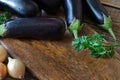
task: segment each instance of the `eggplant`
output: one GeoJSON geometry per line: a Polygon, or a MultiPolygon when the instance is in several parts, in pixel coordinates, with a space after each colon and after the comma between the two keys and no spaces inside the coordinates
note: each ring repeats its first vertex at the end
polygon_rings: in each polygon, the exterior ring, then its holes
{"type": "Polygon", "coordinates": [[[68,26],[72,23],[74,19],[78,19],[80,22],[81,25],[83,21],[82,8],[82,4],[81,0],[64,0],[63,4],[64,2],[64,7],[65,15],[67,22],[68,26]]]}
{"type": "Polygon", "coordinates": [[[35,16],[40,13],[40,12],[39,8],[37,4],[31,0],[0,0],[0,5],[3,9],[4,10],[5,10],[11,13],[20,17],[31,17],[35,16]]]}
{"type": "Polygon", "coordinates": [[[0,11],[4,11],[2,6],[0,4],[0,11]]]}
{"type": "Polygon", "coordinates": [[[62,4],[62,0],[33,0],[40,6],[38,7],[44,10],[48,13],[50,14],[57,13],[57,12],[62,4]]]}
{"type": "Polygon", "coordinates": [[[82,4],[82,0],[72,0],[73,6],[73,11],[75,18],[79,20],[81,25],[83,24],[83,15],[82,4]]]}
{"type": "Polygon", "coordinates": [[[100,2],[99,0],[83,0],[84,7],[85,9],[84,8],[85,12],[85,13],[89,19],[93,21],[95,24],[96,25],[102,27],[103,29],[108,31],[116,42],[116,37],[112,29],[112,21],[109,14],[108,13],[108,12],[103,6],[100,2]]]}
{"type": "Polygon", "coordinates": [[[67,25],[68,27],[68,29],[74,36],[76,40],[78,37],[78,32],[82,29],[83,23],[82,7],[82,0],[63,0],[63,6],[65,14],[67,25]]]}
{"type": "Polygon", "coordinates": [[[71,22],[73,22],[75,17],[74,14],[73,7],[72,0],[63,0],[63,6],[65,14],[66,21],[68,26],[71,24],[73,23],[71,22]]]}
{"type": "Polygon", "coordinates": [[[82,29],[83,25],[83,16],[82,12],[83,14],[82,7],[82,0],[63,0],[63,6],[65,13],[66,20],[69,32],[72,34],[73,34],[74,38],[73,42],[72,40],[72,45],[74,46],[76,51],[78,51],[78,48],[81,48],[81,44],[79,43],[81,43],[81,39],[78,35],[79,31],[82,29]]]}
{"type": "Polygon", "coordinates": [[[11,19],[5,22],[4,24],[0,25],[0,35],[1,37],[14,38],[32,39],[43,39],[44,41],[44,39],[48,40],[46,39],[51,40],[58,40],[63,38],[65,31],[66,27],[65,29],[65,24],[63,20],[58,18],[44,17],[34,17],[32,18],[21,18],[11,19]]]}

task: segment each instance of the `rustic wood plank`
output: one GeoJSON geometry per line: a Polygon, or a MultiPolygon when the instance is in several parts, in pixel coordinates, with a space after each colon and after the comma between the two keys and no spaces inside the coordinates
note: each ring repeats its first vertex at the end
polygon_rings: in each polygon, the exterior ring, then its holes
{"type": "Polygon", "coordinates": [[[107,5],[118,8],[120,9],[120,0],[100,0],[103,4],[107,5]]]}
{"type": "MultiPolygon", "coordinates": [[[[113,58],[107,59],[99,59],[93,58],[89,55],[89,51],[88,50],[84,50],[84,51],[77,53],[71,45],[72,37],[67,35],[62,41],[57,41],[53,42],[49,41],[45,41],[39,40],[41,41],[33,40],[29,40],[9,39],[1,39],[0,43],[6,48],[12,57],[22,59],[26,65],[26,66],[30,71],[34,75],[40,80],[83,80],[119,80],[120,78],[120,55],[116,52],[115,56],[113,58]]],[[[115,33],[118,39],[119,42],[120,40],[120,25],[120,10],[115,8],[111,8],[114,7],[120,8],[119,7],[119,2],[120,0],[101,0],[103,4],[105,4],[111,6],[113,6],[111,7],[105,6],[108,11],[110,14],[113,21],[113,30],[115,33]]],[[[102,33],[106,34],[106,37],[107,41],[113,42],[113,40],[111,36],[105,31],[94,26],[90,23],[89,24],[85,24],[84,28],[80,33],[80,35],[91,34],[95,31],[99,32],[97,33],[102,33]]],[[[7,78],[6,80],[14,80],[16,79],[11,79],[7,78]]],[[[116,50],[120,52],[120,48],[116,49],[116,50]]],[[[36,78],[32,79],[30,80],[36,80],[36,78]]],[[[24,80],[28,79],[26,78],[27,79],[22,79],[24,80]]]]}
{"type": "MultiPolygon", "coordinates": [[[[77,53],[79,52],[74,51],[74,49],[71,45],[71,40],[73,39],[69,36],[65,37],[64,39],[65,40],[52,42],[50,41],[40,41],[34,40],[28,41],[24,40],[12,39],[3,39],[1,42],[6,48],[13,57],[22,59],[26,65],[30,70],[38,79],[43,80],[83,80],[115,80],[120,79],[120,67],[119,69],[120,63],[120,55],[116,54],[113,58],[109,59],[99,59],[93,58],[89,55],[89,51],[88,50],[84,50],[84,51],[77,53]]],[[[87,25],[86,25],[80,34],[83,35],[87,34],[91,34],[95,31],[87,25]]]]}

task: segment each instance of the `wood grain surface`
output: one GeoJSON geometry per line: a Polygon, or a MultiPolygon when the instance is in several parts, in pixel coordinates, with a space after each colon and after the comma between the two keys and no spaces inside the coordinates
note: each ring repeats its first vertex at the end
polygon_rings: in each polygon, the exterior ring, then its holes
{"type": "MultiPolygon", "coordinates": [[[[17,58],[21,59],[35,76],[40,80],[80,80],[113,80],[120,79],[120,75],[119,77],[120,72],[119,72],[120,70],[119,65],[120,67],[120,63],[119,61],[120,57],[116,52],[116,54],[113,58],[109,59],[99,59],[93,58],[89,55],[89,51],[88,50],[84,50],[84,51],[77,53],[79,52],[74,51],[74,49],[71,45],[71,42],[72,38],[68,36],[68,37],[66,36],[63,40],[59,41],[53,41],[55,42],[47,41],[42,41],[30,40],[32,41],[13,39],[3,39],[1,43],[6,47],[11,56],[17,58]]],[[[83,35],[88,34],[92,34],[93,32],[93,31],[90,27],[86,26],[80,34],[83,35]]]]}
{"type": "MultiPolygon", "coordinates": [[[[71,44],[71,43],[73,39],[71,35],[66,34],[63,39],[64,40],[58,41],[53,41],[33,40],[28,40],[12,39],[8,38],[4,39],[0,39],[0,43],[7,49],[9,53],[12,57],[21,59],[25,64],[27,68],[31,74],[29,75],[33,75],[37,78],[31,77],[31,80],[75,80],[120,80],[120,48],[116,48],[116,53],[114,57],[112,58],[103,59],[101,58],[94,58],[89,55],[89,50],[85,50],[80,52],[76,52],[71,44]]],[[[120,40],[120,30],[119,32],[120,26],[120,11],[118,8],[119,8],[120,4],[120,0],[101,0],[103,4],[108,4],[104,6],[108,11],[113,21],[113,30],[118,39],[119,42],[120,40]],[[118,6],[113,7],[109,4],[115,4],[118,6]],[[114,1],[116,2],[111,2],[114,1]],[[109,5],[111,6],[106,6],[109,5]],[[114,7],[119,7],[117,8],[114,7]]],[[[82,35],[93,34],[95,31],[101,34],[102,33],[103,33],[107,36],[106,37],[105,39],[110,42],[113,42],[113,40],[109,33],[101,29],[100,29],[87,21],[84,26],[82,30],[79,34],[80,36],[82,35]]],[[[30,80],[30,78],[26,78],[22,80],[30,80]]],[[[14,80],[16,79],[11,79],[7,78],[6,80],[14,80]]]]}
{"type": "Polygon", "coordinates": [[[120,0],[100,0],[103,4],[113,7],[120,9],[120,0]]]}

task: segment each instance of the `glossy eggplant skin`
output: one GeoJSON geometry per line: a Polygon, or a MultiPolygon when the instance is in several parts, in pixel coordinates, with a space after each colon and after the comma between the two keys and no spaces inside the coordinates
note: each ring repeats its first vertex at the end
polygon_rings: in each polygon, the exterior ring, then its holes
{"type": "Polygon", "coordinates": [[[83,0],[84,7],[85,9],[84,8],[85,12],[85,13],[88,17],[88,19],[89,17],[91,21],[92,20],[94,24],[102,28],[103,28],[103,29],[108,31],[115,41],[117,40],[117,39],[112,29],[112,20],[110,16],[107,11],[100,2],[99,0],[83,0]]]}
{"type": "Polygon", "coordinates": [[[83,20],[82,11],[82,1],[80,0],[63,0],[63,5],[65,13],[65,15],[68,26],[72,23],[74,19],[78,19],[80,22],[81,25],[83,20]]]}
{"type": "Polygon", "coordinates": [[[39,9],[38,5],[34,2],[31,0],[0,0],[0,4],[2,8],[3,6],[3,9],[9,12],[11,12],[11,13],[21,17],[31,17],[35,16],[40,12],[39,9]]]}
{"type": "Polygon", "coordinates": [[[1,5],[0,3],[0,11],[4,11],[2,6],[1,5]]]}
{"type": "Polygon", "coordinates": [[[74,18],[75,18],[73,10],[73,7],[72,0],[63,0],[63,5],[65,14],[66,20],[68,26],[72,23],[74,18]]]}
{"type": "Polygon", "coordinates": [[[84,8],[85,12],[84,10],[85,14],[87,14],[88,18],[91,18],[89,19],[93,20],[93,22],[99,25],[102,24],[104,24],[104,16],[103,16],[104,14],[107,18],[109,16],[107,11],[106,10],[100,2],[99,0],[83,0],[84,7],[85,9],[84,8]]]}
{"type": "Polygon", "coordinates": [[[62,3],[62,0],[33,0],[40,6],[38,7],[44,10],[48,13],[52,14],[57,12],[59,9],[62,3]]]}
{"type": "Polygon", "coordinates": [[[76,18],[77,19],[81,22],[82,25],[83,19],[83,15],[82,4],[82,0],[72,0],[73,7],[73,11],[74,15],[76,18]]]}
{"type": "Polygon", "coordinates": [[[36,17],[32,18],[18,18],[10,20],[8,20],[5,24],[6,31],[4,35],[4,37],[16,38],[33,39],[42,39],[57,40],[62,39],[64,35],[65,31],[65,24],[63,20],[58,18],[54,18],[40,17],[36,17]]]}

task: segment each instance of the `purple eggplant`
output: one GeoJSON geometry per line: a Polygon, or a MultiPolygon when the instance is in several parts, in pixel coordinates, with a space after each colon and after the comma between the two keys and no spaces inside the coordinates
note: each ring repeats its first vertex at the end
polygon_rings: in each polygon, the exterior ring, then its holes
{"type": "Polygon", "coordinates": [[[78,38],[78,33],[81,29],[83,25],[83,21],[82,23],[83,19],[82,10],[82,1],[80,0],[63,0],[63,6],[65,13],[66,20],[69,31],[74,35],[75,39],[78,38]]]}
{"type": "Polygon", "coordinates": [[[40,8],[46,11],[46,12],[51,14],[52,12],[52,14],[57,12],[59,9],[62,3],[62,0],[33,0],[39,5],[39,9],[40,8]]]}
{"type": "Polygon", "coordinates": [[[83,0],[84,7],[84,11],[88,18],[90,18],[90,20],[92,20],[95,24],[95,25],[99,26],[108,31],[109,31],[110,35],[111,34],[115,41],[116,41],[116,37],[112,30],[112,21],[110,17],[110,16],[107,11],[100,2],[99,0],[83,0]]]}
{"type": "Polygon", "coordinates": [[[75,50],[79,51],[76,49],[81,48],[81,44],[78,43],[80,43],[80,39],[78,35],[79,31],[82,29],[83,25],[83,21],[82,8],[82,0],[63,0],[63,5],[65,13],[66,20],[68,28],[69,31],[73,34],[74,38],[73,42],[72,40],[72,44],[75,48],[75,50]]]}
{"type": "Polygon", "coordinates": [[[40,12],[39,8],[37,4],[31,0],[0,0],[0,7],[2,7],[2,9],[7,11],[18,16],[23,17],[31,17],[35,16],[40,13],[40,12]]]}
{"type": "Polygon", "coordinates": [[[34,17],[32,18],[18,18],[9,20],[4,23],[5,24],[0,25],[0,36],[4,37],[13,38],[20,38],[35,39],[46,39],[55,40],[62,39],[63,35],[64,36],[65,31],[66,27],[65,29],[65,24],[63,20],[58,18],[38,17],[34,17]]]}

